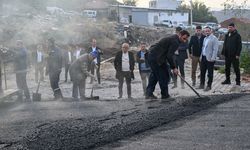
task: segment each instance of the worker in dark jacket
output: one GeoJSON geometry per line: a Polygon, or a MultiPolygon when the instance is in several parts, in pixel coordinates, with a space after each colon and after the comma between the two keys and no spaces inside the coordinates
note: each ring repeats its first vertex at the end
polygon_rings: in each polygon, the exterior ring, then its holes
{"type": "MultiPolygon", "coordinates": [[[[184,67],[185,61],[188,57],[187,51],[188,47],[188,43],[186,42],[184,43],[180,43],[179,47],[178,48],[175,52],[174,57],[174,59],[176,66],[179,70],[182,77],[183,78],[185,78],[185,74],[184,67]]],[[[171,88],[176,88],[177,86],[177,76],[175,73],[173,76],[174,84],[175,85],[171,88]]],[[[182,79],[181,82],[182,89],[184,89],[184,82],[182,79]]]]}
{"type": "Polygon", "coordinates": [[[49,75],[50,83],[52,89],[54,93],[54,97],[56,100],[59,99],[63,98],[61,91],[59,87],[60,75],[62,69],[62,65],[63,57],[61,50],[55,46],[55,40],[52,38],[51,37],[48,41],[49,57],[48,55],[47,61],[46,74],[49,75]]]}
{"type": "Polygon", "coordinates": [[[149,77],[151,70],[147,61],[145,57],[145,54],[149,52],[148,51],[146,48],[146,43],[142,42],[140,46],[140,50],[141,51],[137,52],[136,58],[137,64],[138,62],[139,72],[141,77],[143,90],[144,94],[145,97],[146,95],[146,89],[148,82],[149,77]]]}
{"type": "Polygon", "coordinates": [[[231,64],[233,64],[233,66],[236,76],[236,85],[239,85],[240,87],[240,74],[239,61],[240,55],[242,48],[242,44],[241,37],[236,28],[233,22],[228,26],[228,32],[225,36],[225,38],[222,53],[225,57],[225,70],[226,80],[221,84],[231,84],[230,77],[230,72],[231,64]]]}
{"type": "Polygon", "coordinates": [[[174,74],[178,74],[178,69],[177,69],[173,59],[174,52],[176,51],[179,46],[180,42],[187,42],[190,33],[185,30],[182,30],[178,35],[176,34],[162,39],[158,42],[154,44],[150,47],[149,52],[147,56],[148,60],[151,70],[150,78],[149,79],[149,83],[147,87],[146,99],[153,99],[157,98],[157,97],[153,95],[157,82],[160,82],[159,83],[161,90],[161,98],[164,99],[169,98],[168,88],[169,74],[167,67],[167,60],[172,70],[173,69],[174,74]]]}
{"type": "Polygon", "coordinates": [[[134,79],[134,73],[133,73],[135,62],[134,58],[134,54],[132,52],[128,51],[129,49],[129,44],[127,43],[123,43],[122,46],[122,51],[120,51],[116,54],[114,62],[114,66],[116,71],[116,78],[118,79],[119,83],[118,90],[119,88],[119,95],[118,99],[122,98],[123,92],[122,90],[123,88],[124,77],[126,79],[127,89],[128,98],[131,99],[132,99],[131,94],[131,79],[134,79]]]}
{"type": "Polygon", "coordinates": [[[88,71],[90,70],[90,66],[92,62],[97,56],[98,55],[96,51],[95,51],[88,54],[84,54],[82,55],[76,60],[72,63],[69,70],[71,79],[73,83],[72,97],[74,98],[78,98],[78,92],[79,90],[81,100],[84,100],[85,98],[85,94],[86,80],[87,76],[90,76],[92,78],[96,78],[89,72],[88,71]]]}
{"type": "MultiPolygon", "coordinates": [[[[95,58],[91,65],[91,73],[93,76],[96,68],[96,74],[98,81],[99,85],[101,82],[100,71],[101,59],[101,55],[103,55],[103,53],[99,47],[97,46],[96,39],[92,39],[92,45],[89,49],[88,47],[88,52],[87,50],[88,53],[96,51],[98,55],[97,54],[97,58],[95,58]]],[[[92,84],[93,80],[91,77],[91,82],[92,84]]]]}
{"type": "Polygon", "coordinates": [[[25,100],[28,101],[30,101],[30,96],[29,91],[26,80],[27,70],[27,60],[28,56],[27,55],[27,51],[25,47],[24,49],[23,42],[20,40],[18,40],[17,43],[17,47],[14,53],[14,62],[16,77],[16,82],[17,86],[20,91],[19,95],[18,96],[18,100],[23,100],[22,96],[24,91],[24,94],[26,98],[25,100]]]}
{"type": "Polygon", "coordinates": [[[195,35],[191,36],[189,44],[189,55],[192,60],[191,68],[192,72],[191,71],[192,85],[195,86],[196,84],[196,72],[198,64],[199,64],[200,67],[200,58],[202,50],[203,43],[205,36],[206,35],[202,34],[202,28],[201,26],[197,26],[196,28],[196,32],[195,35]]]}

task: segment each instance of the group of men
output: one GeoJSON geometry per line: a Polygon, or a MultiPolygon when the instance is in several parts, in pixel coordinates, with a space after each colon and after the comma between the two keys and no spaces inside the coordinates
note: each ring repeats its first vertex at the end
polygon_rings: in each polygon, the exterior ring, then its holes
{"type": "MultiPolygon", "coordinates": [[[[191,75],[192,81],[192,85],[196,87],[196,73],[199,63],[200,69],[200,82],[199,89],[204,89],[204,91],[208,91],[212,88],[214,65],[217,58],[219,42],[217,38],[213,35],[213,31],[210,27],[206,27],[202,30],[201,26],[196,26],[196,33],[192,35],[189,42],[188,39],[190,35],[188,31],[177,28],[176,34],[163,38],[154,44],[150,46],[149,50],[146,49],[146,43],[142,42],[140,46],[140,50],[135,55],[129,51],[129,43],[123,43],[120,51],[115,55],[114,65],[116,72],[116,77],[119,83],[118,86],[119,95],[118,99],[122,98],[123,94],[123,88],[124,78],[126,81],[128,98],[132,100],[131,82],[134,78],[134,67],[136,62],[138,63],[140,76],[142,81],[143,93],[146,99],[155,99],[157,98],[153,93],[158,82],[161,90],[161,98],[166,99],[170,97],[168,87],[172,75],[174,83],[173,89],[177,87],[177,77],[180,76],[185,79],[185,74],[184,67],[185,61],[188,57],[187,52],[188,48],[189,56],[192,60],[192,70],[191,75]],[[207,73],[208,80],[205,87],[206,76],[207,73]],[[174,70],[171,73],[170,69],[174,70]],[[181,74],[179,76],[179,69],[181,74]]],[[[85,88],[87,75],[91,77],[91,84],[95,78],[94,74],[94,70],[96,70],[97,80],[100,85],[100,65],[102,52],[99,47],[97,47],[95,38],[92,41],[92,46],[86,50],[78,49],[74,52],[69,47],[67,51],[63,52],[55,45],[55,40],[52,38],[48,40],[48,52],[46,58],[46,74],[49,75],[50,83],[55,99],[59,99],[63,97],[63,95],[59,87],[60,76],[64,61],[65,67],[65,83],[68,79],[68,71],[70,75],[70,80],[73,82],[72,97],[77,99],[80,92],[80,99],[85,99],[85,88]]],[[[225,57],[225,64],[226,80],[221,84],[231,84],[230,75],[231,64],[233,64],[234,70],[236,74],[236,85],[240,85],[240,80],[239,59],[242,46],[241,37],[237,31],[234,24],[232,22],[228,27],[228,32],[225,37],[222,53],[225,57]]],[[[18,87],[25,95],[27,100],[31,99],[26,81],[27,67],[27,51],[24,47],[22,41],[17,41],[17,49],[14,57],[16,76],[16,82],[18,87]]],[[[44,80],[43,71],[45,55],[42,51],[43,47],[42,45],[38,45],[34,55],[36,61],[35,66],[35,79],[38,83],[38,74],[40,74],[40,81],[44,80]]],[[[184,82],[182,82],[182,88],[184,88],[184,82]]]]}
{"type": "MultiPolygon", "coordinates": [[[[144,96],[148,99],[156,99],[157,97],[153,93],[158,82],[161,90],[161,98],[165,99],[170,97],[168,89],[168,85],[170,82],[170,78],[173,78],[174,84],[173,89],[177,87],[177,77],[181,76],[183,80],[185,77],[185,72],[184,68],[185,60],[189,56],[192,60],[192,69],[191,73],[192,85],[196,87],[196,73],[199,63],[200,73],[200,84],[198,89],[204,89],[204,91],[208,91],[212,89],[214,69],[215,62],[218,56],[219,44],[217,37],[213,34],[213,30],[209,27],[202,28],[201,26],[196,26],[196,33],[191,36],[190,42],[188,39],[190,35],[187,31],[177,27],[176,30],[176,34],[163,38],[156,43],[150,46],[149,50],[146,49],[146,43],[141,43],[140,50],[136,55],[136,61],[139,67],[139,72],[141,77],[144,96]],[[205,87],[206,75],[208,79],[205,87]],[[170,72],[170,67],[174,71],[170,72]],[[189,55],[186,53],[188,49],[189,55]]],[[[233,65],[236,76],[236,85],[240,86],[240,77],[239,60],[242,47],[241,37],[237,31],[233,22],[228,25],[228,32],[225,36],[223,48],[221,53],[225,58],[225,68],[226,80],[220,84],[231,84],[230,76],[231,64],[233,65]]],[[[125,43],[122,46],[122,51],[117,53],[114,63],[116,71],[116,77],[119,82],[119,98],[122,98],[122,87],[124,78],[126,78],[128,98],[131,98],[131,81],[134,77],[133,73],[135,60],[132,56],[132,52],[128,51],[129,44],[125,43]]],[[[181,82],[182,88],[184,88],[184,82],[182,79],[181,82]]]]}
{"type": "MultiPolygon", "coordinates": [[[[60,76],[63,67],[65,67],[65,80],[67,83],[68,77],[68,72],[70,75],[70,79],[73,83],[72,97],[78,98],[78,92],[79,90],[81,100],[85,98],[85,81],[87,76],[94,78],[94,69],[98,77],[98,81],[100,84],[100,56],[102,53],[100,49],[96,45],[96,40],[92,38],[92,44],[88,51],[84,51],[83,49],[78,49],[74,52],[70,48],[63,52],[55,43],[55,39],[51,38],[47,40],[47,48],[43,45],[39,44],[36,48],[31,54],[35,69],[35,81],[40,82],[44,80],[44,69],[46,69],[45,74],[49,76],[50,84],[54,94],[54,99],[60,99],[64,97],[59,86],[60,76]],[[46,48],[49,51],[44,52],[46,48]]],[[[16,74],[16,83],[19,90],[18,98],[19,100],[30,101],[30,95],[26,79],[26,77],[28,70],[28,60],[29,55],[22,41],[18,40],[16,44],[16,48],[12,51],[13,53],[14,70],[16,74]],[[25,95],[25,99],[23,99],[23,94],[25,95]]]]}

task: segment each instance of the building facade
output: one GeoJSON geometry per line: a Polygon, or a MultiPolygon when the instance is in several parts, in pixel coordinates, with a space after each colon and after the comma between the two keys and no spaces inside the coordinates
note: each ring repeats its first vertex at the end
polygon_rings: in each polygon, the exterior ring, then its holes
{"type": "Polygon", "coordinates": [[[175,10],[181,5],[182,1],[183,0],[150,0],[149,3],[149,8],[155,8],[162,9],[175,10]]]}

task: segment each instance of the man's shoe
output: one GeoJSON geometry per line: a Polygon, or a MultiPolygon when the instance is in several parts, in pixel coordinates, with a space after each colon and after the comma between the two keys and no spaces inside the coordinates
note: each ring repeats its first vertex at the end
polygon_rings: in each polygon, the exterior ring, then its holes
{"type": "Polygon", "coordinates": [[[238,82],[235,84],[238,86],[242,85],[238,82]]]}
{"type": "Polygon", "coordinates": [[[120,96],[116,99],[121,99],[123,97],[120,96]]]}
{"type": "Polygon", "coordinates": [[[170,98],[170,95],[166,95],[168,96],[162,96],[161,99],[166,99],[170,98]]]}
{"type": "Polygon", "coordinates": [[[129,100],[133,100],[133,97],[129,96],[128,98],[129,100]]]}
{"type": "Polygon", "coordinates": [[[226,80],[221,83],[223,85],[227,84],[231,84],[230,80],[226,80]]]}
{"type": "Polygon", "coordinates": [[[196,84],[196,82],[192,82],[192,86],[195,86],[196,84]]]}
{"type": "Polygon", "coordinates": [[[149,95],[151,96],[146,96],[145,99],[156,99],[158,98],[154,95],[149,95]]]}
{"type": "Polygon", "coordinates": [[[203,90],[206,91],[210,91],[211,89],[212,88],[208,86],[203,90]]]}
{"type": "Polygon", "coordinates": [[[204,85],[201,85],[197,88],[200,89],[204,89],[204,85]]]}

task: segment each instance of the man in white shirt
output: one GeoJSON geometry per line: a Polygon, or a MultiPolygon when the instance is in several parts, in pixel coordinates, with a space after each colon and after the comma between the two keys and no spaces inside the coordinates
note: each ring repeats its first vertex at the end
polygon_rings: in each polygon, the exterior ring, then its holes
{"type": "Polygon", "coordinates": [[[201,71],[200,84],[199,89],[203,89],[205,90],[203,91],[207,91],[211,90],[212,86],[213,78],[214,66],[218,51],[218,47],[219,43],[217,38],[212,34],[212,31],[210,27],[206,27],[204,31],[206,36],[204,39],[201,56],[201,71]],[[204,89],[205,85],[205,82],[206,72],[208,72],[208,78],[207,87],[204,89]]]}
{"type": "Polygon", "coordinates": [[[69,69],[70,66],[73,62],[73,56],[72,47],[68,46],[66,51],[65,52],[64,57],[64,61],[65,65],[64,63],[65,67],[65,82],[67,82],[69,69]]]}
{"type": "Polygon", "coordinates": [[[132,99],[131,94],[131,79],[134,79],[134,75],[133,73],[135,62],[134,58],[134,54],[133,53],[128,51],[129,49],[129,44],[127,43],[123,43],[122,46],[122,51],[120,51],[116,54],[114,62],[114,66],[116,71],[116,78],[118,79],[119,83],[118,88],[119,92],[119,96],[118,99],[122,98],[123,92],[123,86],[124,78],[126,79],[127,89],[128,98],[131,99],[132,99]]]}
{"type": "Polygon", "coordinates": [[[39,44],[38,43],[37,48],[34,54],[35,64],[35,81],[38,82],[38,79],[40,75],[40,81],[43,81],[44,79],[44,66],[45,68],[44,59],[44,55],[43,48],[41,44],[39,44]]]}

